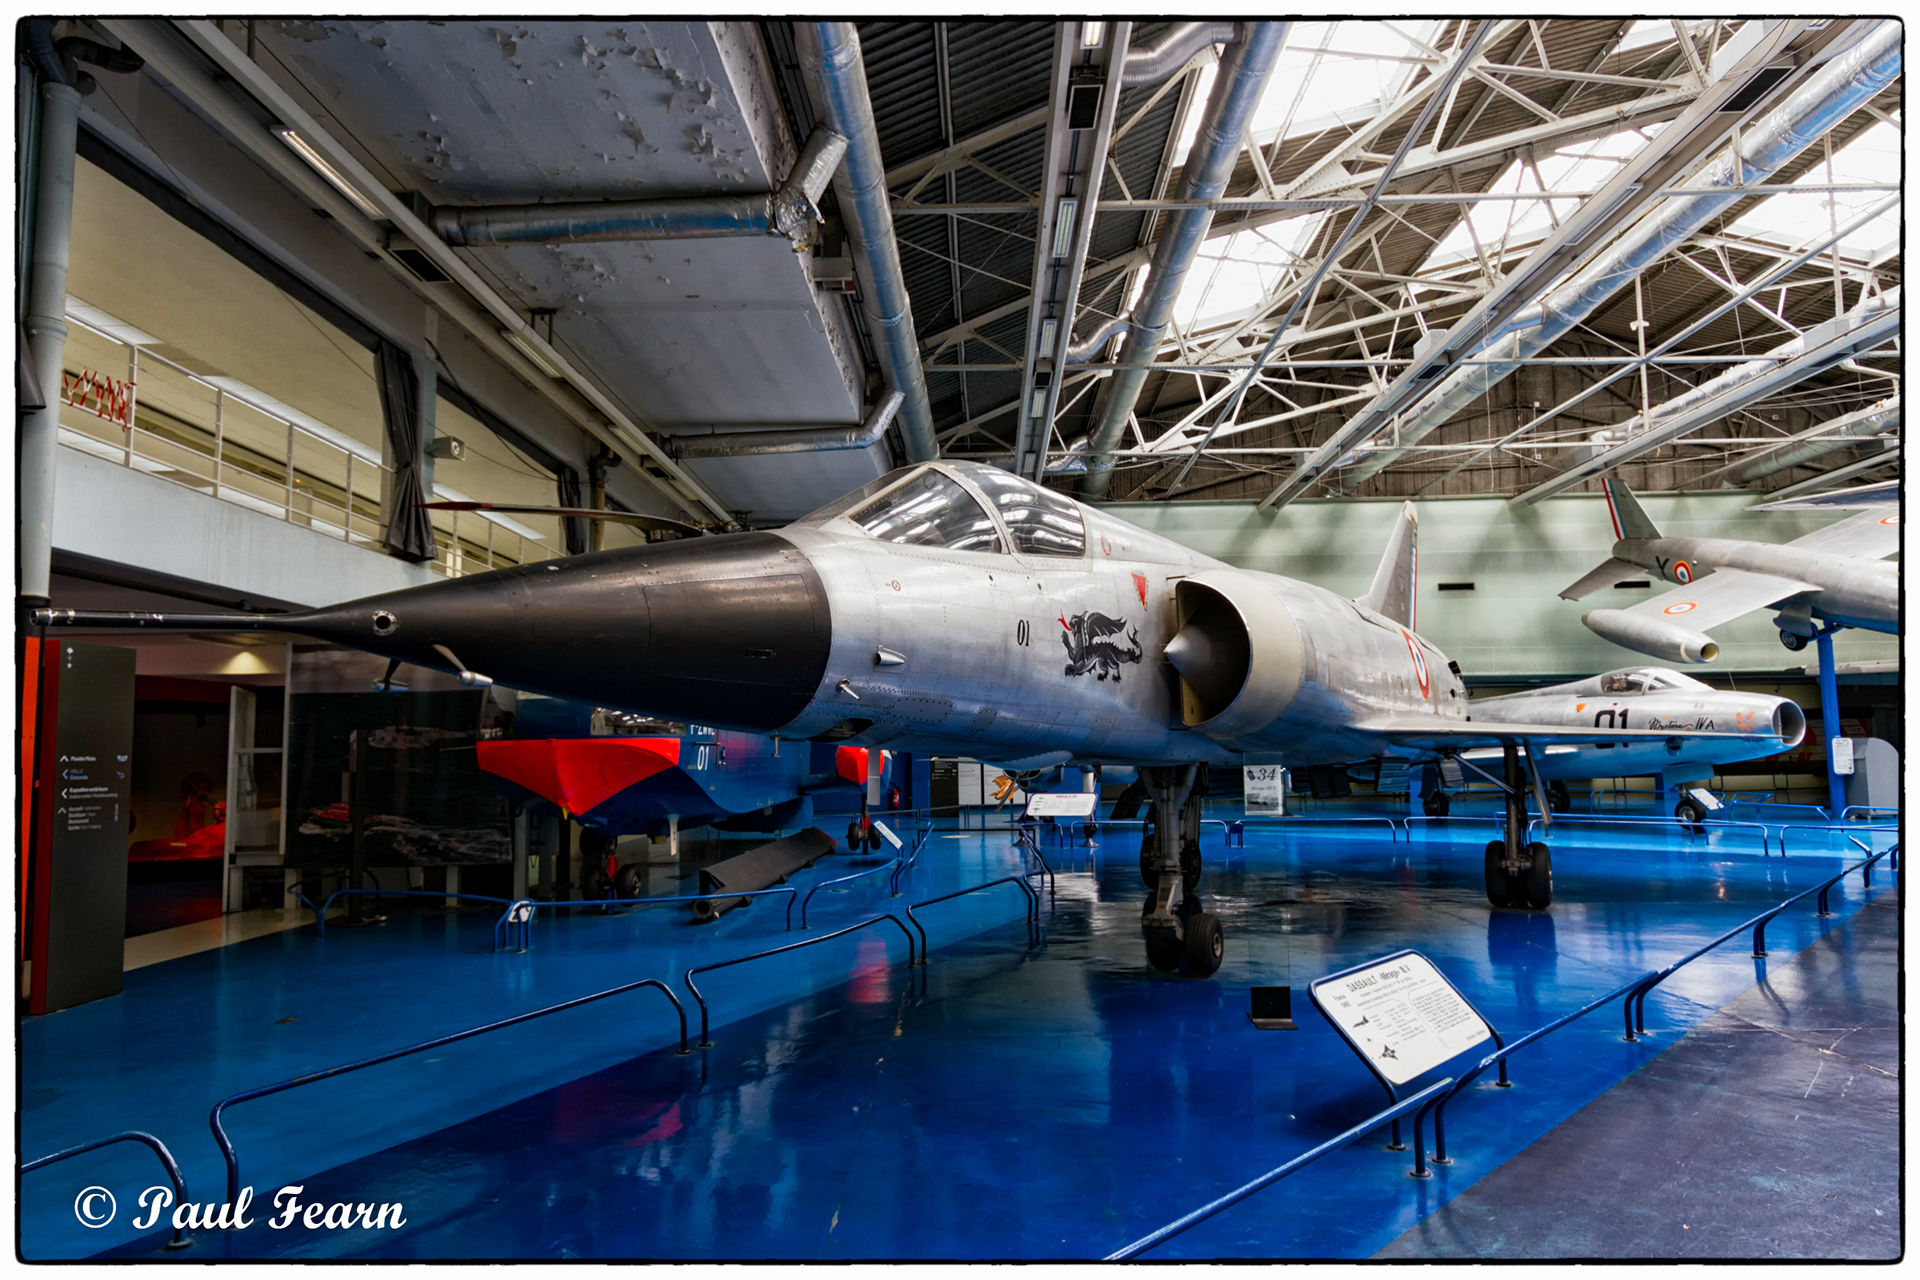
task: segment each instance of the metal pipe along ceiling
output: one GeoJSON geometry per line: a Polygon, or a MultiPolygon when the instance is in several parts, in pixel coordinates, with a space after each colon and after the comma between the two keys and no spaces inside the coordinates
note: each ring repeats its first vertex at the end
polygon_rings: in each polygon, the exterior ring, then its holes
{"type": "MultiPolygon", "coordinates": [[[[1129,315],[1130,327],[1118,363],[1137,367],[1117,370],[1102,389],[1096,407],[1088,473],[1082,483],[1082,494],[1099,498],[1109,487],[1113,465],[1112,451],[1118,444],[1171,319],[1174,303],[1212,223],[1212,210],[1203,208],[1172,211],[1162,232],[1138,302],[1129,315]]],[[[1185,163],[1179,199],[1212,200],[1223,192],[1244,142],[1245,134],[1277,62],[1289,24],[1284,22],[1253,23],[1224,54],[1194,143],[1185,163]]]]}
{"type": "Polygon", "coordinates": [[[714,458],[865,449],[879,442],[903,402],[904,394],[896,388],[875,405],[865,420],[857,427],[777,429],[675,437],[666,443],[670,454],[677,458],[714,458]]]}
{"type": "Polygon", "coordinates": [[[1902,291],[1899,287],[1864,300],[1846,314],[1736,366],[1651,409],[1644,419],[1638,417],[1611,429],[1621,439],[1600,453],[1582,460],[1510,500],[1514,505],[1529,505],[1595,477],[1694,430],[1839,363],[1864,345],[1876,345],[1899,330],[1902,291]]]}
{"type": "Polygon", "coordinates": [[[1126,56],[1122,72],[1122,84],[1127,87],[1158,83],[1179,71],[1197,54],[1208,45],[1233,42],[1237,37],[1239,24],[1218,22],[1173,23],[1153,44],[1130,49],[1126,56]]]}
{"type": "Polygon", "coordinates": [[[1897,395],[1866,408],[1814,428],[1815,437],[1770,448],[1731,466],[1722,473],[1727,484],[1736,486],[1773,475],[1830,452],[1858,444],[1861,439],[1882,435],[1898,429],[1901,424],[1901,398],[1897,395]]]}
{"type": "Polygon", "coordinates": [[[801,246],[809,245],[820,216],[816,203],[846,151],[847,139],[823,127],[815,129],[785,180],[776,191],[754,195],[703,196],[631,201],[599,201],[472,207],[443,207],[433,210],[429,223],[449,245],[472,246],[659,240],[782,234],[801,246]]]}
{"type": "Polygon", "coordinates": [[[863,305],[887,385],[904,394],[898,416],[908,458],[915,462],[936,459],[939,451],[897,242],[892,223],[886,179],[856,29],[852,23],[794,23],[794,32],[803,74],[817,113],[826,127],[850,140],[846,155],[832,179],[841,214],[857,253],[861,271],[863,305]]]}
{"type": "Polygon", "coordinates": [[[1492,363],[1461,368],[1447,378],[1393,430],[1393,444],[1364,456],[1347,475],[1343,485],[1349,489],[1391,463],[1407,445],[1417,443],[1588,317],[1605,300],[1720,213],[1745,197],[1738,188],[1762,181],[1889,86],[1901,73],[1901,23],[1884,20],[1857,44],[1819,69],[1805,84],[1738,139],[1739,156],[1723,150],[1685,182],[1688,187],[1716,189],[1713,194],[1670,197],[1629,228],[1591,264],[1547,291],[1541,302],[1516,316],[1472,355],[1492,363]]]}

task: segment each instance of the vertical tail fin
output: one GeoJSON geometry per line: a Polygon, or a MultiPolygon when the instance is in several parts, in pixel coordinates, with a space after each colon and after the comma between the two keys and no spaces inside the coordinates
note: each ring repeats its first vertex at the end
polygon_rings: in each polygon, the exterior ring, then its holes
{"type": "Polygon", "coordinates": [[[1417,573],[1416,566],[1417,517],[1411,502],[1403,505],[1389,537],[1386,549],[1369,590],[1358,603],[1410,629],[1416,629],[1415,620],[1417,573]]]}
{"type": "Polygon", "coordinates": [[[1610,475],[1601,479],[1617,539],[1658,539],[1661,535],[1624,482],[1615,476],[1610,475]]]}

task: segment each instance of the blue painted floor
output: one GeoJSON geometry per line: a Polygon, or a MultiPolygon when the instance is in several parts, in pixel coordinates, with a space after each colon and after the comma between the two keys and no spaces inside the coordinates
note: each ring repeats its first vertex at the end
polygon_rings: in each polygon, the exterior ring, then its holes
{"type": "MultiPolygon", "coordinates": [[[[1417,823],[1411,842],[1374,823],[1251,829],[1246,850],[1226,850],[1209,827],[1204,898],[1228,931],[1225,968],[1205,982],[1153,973],[1140,949],[1137,835],[1111,829],[1098,850],[1050,850],[1058,886],[1034,943],[1011,885],[925,909],[933,963],[908,971],[905,945],[887,925],[701,981],[714,1005],[714,1046],[680,1058],[666,1001],[647,990],[235,1109],[229,1126],[257,1200],[248,1231],[202,1231],[181,1258],[1097,1258],[1330,1137],[1385,1104],[1380,1088],[1303,997],[1312,978],[1410,945],[1427,954],[1506,1033],[1533,1028],[1688,950],[1845,865],[1808,833],[1771,857],[1738,828],[1688,840],[1673,832],[1569,823],[1554,832],[1557,899],[1550,915],[1489,910],[1481,888],[1482,822],[1417,823]],[[399,1230],[270,1228],[273,1191],[297,1182],[303,1202],[401,1203],[399,1230]],[[1301,1031],[1260,1033],[1246,1021],[1249,985],[1293,985],[1301,1031]]],[[[491,916],[477,911],[399,915],[372,929],[299,930],[129,973],[126,994],[22,1026],[22,1152],[27,1158],[129,1127],[158,1133],[180,1156],[196,1200],[221,1200],[225,1173],[205,1121],[221,1096],[646,976],[677,979],[686,968],[790,941],[774,899],[701,928],[668,907],[539,921],[530,953],[490,955],[491,916]]],[[[1371,1137],[1160,1248],[1153,1258],[1367,1258],[1596,1098],[1755,983],[1755,963],[1737,941],[1676,975],[1647,1006],[1651,1042],[1622,1043],[1616,1006],[1555,1034],[1515,1060],[1513,1090],[1476,1087],[1448,1113],[1453,1165],[1423,1184],[1371,1137]]],[[[162,1181],[148,1152],[124,1147],[26,1176],[20,1244],[24,1257],[150,1256],[159,1238],[129,1229],[139,1190],[162,1181]],[[89,1183],[113,1189],[122,1209],[110,1228],[80,1228],[72,1200],[89,1183]]],[[[813,934],[1016,870],[1005,833],[939,832],[892,901],[880,875],[813,899],[813,934]]],[[[1807,904],[1769,926],[1769,947],[1782,964],[1890,885],[1884,872],[1869,893],[1854,876],[1823,922],[1807,904]]],[[[799,886],[857,869],[831,858],[794,879],[799,886]]]]}

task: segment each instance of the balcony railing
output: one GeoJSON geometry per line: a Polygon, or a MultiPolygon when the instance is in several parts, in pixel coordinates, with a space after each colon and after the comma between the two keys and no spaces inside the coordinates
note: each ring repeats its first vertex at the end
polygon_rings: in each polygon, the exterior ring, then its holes
{"type": "MultiPolygon", "coordinates": [[[[384,547],[381,496],[391,476],[378,449],[231,379],[198,372],[112,334],[69,312],[68,369],[62,376],[59,442],[67,447],[377,552],[384,547]]],[[[435,513],[433,571],[451,577],[552,558],[556,549],[477,514],[435,513]]]]}

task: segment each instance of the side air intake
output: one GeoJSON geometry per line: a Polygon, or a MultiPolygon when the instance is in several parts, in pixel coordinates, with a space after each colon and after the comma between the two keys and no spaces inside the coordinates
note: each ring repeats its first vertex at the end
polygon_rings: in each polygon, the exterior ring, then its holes
{"type": "Polygon", "coordinates": [[[1178,631],[1165,649],[1165,658],[1179,675],[1183,723],[1220,741],[1241,738],[1262,730],[1285,711],[1299,689],[1302,676],[1302,653],[1298,628],[1291,614],[1260,579],[1231,570],[1212,570],[1181,582],[1177,586],[1178,631]]]}

